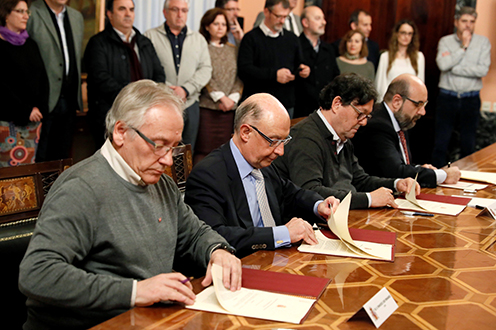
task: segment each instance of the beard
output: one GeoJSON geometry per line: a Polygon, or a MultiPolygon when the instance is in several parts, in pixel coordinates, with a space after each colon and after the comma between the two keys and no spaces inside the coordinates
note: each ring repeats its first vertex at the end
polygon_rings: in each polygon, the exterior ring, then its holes
{"type": "Polygon", "coordinates": [[[410,117],[405,113],[403,111],[403,104],[401,107],[394,115],[399,124],[401,130],[405,131],[410,129],[414,127],[416,125],[416,121],[421,118],[421,115],[415,115],[414,117],[410,117]]]}

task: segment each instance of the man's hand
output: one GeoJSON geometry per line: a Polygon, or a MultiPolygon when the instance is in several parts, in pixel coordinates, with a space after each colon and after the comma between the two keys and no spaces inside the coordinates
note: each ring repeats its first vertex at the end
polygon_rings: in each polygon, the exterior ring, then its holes
{"type": "Polygon", "coordinates": [[[277,71],[277,82],[282,83],[280,84],[285,84],[295,79],[295,77],[288,68],[282,68],[277,71]]]}
{"type": "Polygon", "coordinates": [[[29,119],[32,122],[37,122],[41,121],[43,117],[40,111],[37,107],[33,107],[33,108],[30,114],[29,119]]]}
{"type": "Polygon", "coordinates": [[[383,187],[380,188],[370,193],[371,199],[371,207],[377,207],[390,206],[397,209],[398,205],[394,202],[394,197],[391,190],[387,188],[383,187]]]}
{"type": "Polygon", "coordinates": [[[220,109],[225,112],[232,110],[235,104],[233,100],[226,96],[223,96],[219,101],[219,109],[220,109]]]}
{"type": "Polygon", "coordinates": [[[472,38],[472,33],[468,30],[464,30],[462,33],[462,41],[463,47],[468,47],[472,38]]]}
{"type": "Polygon", "coordinates": [[[180,86],[169,86],[174,92],[176,95],[180,97],[183,101],[184,102],[186,101],[187,97],[186,91],[180,86]]]}
{"type": "Polygon", "coordinates": [[[159,302],[168,300],[181,302],[187,305],[193,304],[196,297],[192,290],[193,288],[190,282],[180,283],[188,278],[179,273],[169,273],[167,274],[160,274],[151,278],[137,282],[136,297],[135,306],[148,306],[159,302]]]}
{"type": "Polygon", "coordinates": [[[446,172],[447,176],[444,182],[442,183],[449,184],[456,184],[459,180],[461,176],[461,173],[458,167],[456,166],[450,166],[452,167],[442,169],[446,172]]]}
{"type": "Polygon", "coordinates": [[[303,240],[308,244],[312,245],[319,244],[315,236],[312,226],[306,221],[300,218],[292,218],[289,222],[285,224],[288,229],[290,235],[291,243],[295,243],[301,241],[299,240],[303,240]]]}
{"type": "Polygon", "coordinates": [[[421,167],[433,170],[437,170],[437,168],[430,164],[425,164],[421,166],[421,167]]]}
{"type": "Polygon", "coordinates": [[[300,64],[299,69],[299,74],[301,78],[307,78],[310,74],[311,70],[309,66],[302,64],[300,64]]]}
{"type": "MultiPolygon", "coordinates": [[[[398,181],[396,186],[396,190],[400,192],[408,193],[415,182],[415,180],[411,178],[406,178],[398,181]]],[[[416,191],[416,195],[420,194],[420,186],[417,182],[415,187],[416,191]]]]}
{"type": "Polygon", "coordinates": [[[332,207],[332,211],[335,212],[340,202],[339,200],[332,196],[331,196],[327,198],[324,201],[318,205],[318,209],[317,210],[320,216],[324,217],[326,219],[330,216],[331,212],[331,208],[329,207],[332,207]]]}
{"type": "Polygon", "coordinates": [[[201,284],[204,286],[209,286],[212,282],[212,275],[211,268],[213,263],[217,264],[223,268],[223,282],[224,286],[232,291],[238,291],[241,287],[242,274],[241,261],[236,257],[230,253],[222,249],[218,249],[213,252],[207,269],[205,277],[201,284]]]}
{"type": "Polygon", "coordinates": [[[230,23],[230,30],[234,37],[238,42],[243,38],[244,34],[243,30],[241,28],[237,19],[234,19],[233,22],[230,23]]]}

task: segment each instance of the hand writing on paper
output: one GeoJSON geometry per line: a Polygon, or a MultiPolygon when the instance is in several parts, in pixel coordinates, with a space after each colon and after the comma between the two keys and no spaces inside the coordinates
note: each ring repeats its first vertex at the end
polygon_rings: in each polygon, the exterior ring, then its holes
{"type": "Polygon", "coordinates": [[[447,176],[444,182],[442,183],[451,184],[456,184],[459,180],[461,176],[461,173],[458,167],[456,166],[450,166],[452,167],[442,169],[446,172],[447,176]]]}
{"type": "Polygon", "coordinates": [[[397,209],[398,205],[394,202],[394,198],[392,190],[389,189],[384,187],[382,187],[370,193],[371,199],[371,203],[370,207],[377,207],[390,206],[397,209]]]}
{"type": "Polygon", "coordinates": [[[181,283],[188,279],[183,275],[179,273],[170,273],[166,274],[160,274],[145,280],[138,281],[136,291],[136,299],[135,306],[149,306],[155,303],[168,300],[181,302],[187,305],[192,305],[196,297],[192,290],[193,288],[189,280],[184,283],[181,283]]]}

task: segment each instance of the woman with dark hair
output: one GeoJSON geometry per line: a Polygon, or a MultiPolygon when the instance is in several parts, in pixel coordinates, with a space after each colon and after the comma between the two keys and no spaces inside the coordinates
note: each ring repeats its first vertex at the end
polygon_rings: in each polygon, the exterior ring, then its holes
{"type": "Polygon", "coordinates": [[[33,163],[40,134],[41,120],[48,109],[48,80],[42,59],[37,44],[27,35],[26,26],[30,13],[26,1],[22,0],[1,0],[0,5],[0,63],[2,63],[2,76],[0,80],[0,98],[2,102],[0,109],[0,167],[11,166],[27,163],[33,163]]]}
{"type": "Polygon", "coordinates": [[[209,44],[209,51],[211,59],[212,69],[212,78],[202,91],[200,98],[200,121],[199,130],[194,153],[194,164],[202,159],[213,150],[225,143],[229,140],[233,131],[234,111],[241,95],[243,85],[237,74],[237,48],[233,45],[227,42],[227,25],[228,20],[224,11],[219,8],[214,8],[207,11],[204,15],[201,21],[200,33],[204,36],[209,44]]]}
{"type": "Polygon", "coordinates": [[[350,30],[345,34],[340,43],[339,50],[340,55],[336,60],[339,69],[341,73],[356,73],[373,81],[375,77],[375,69],[373,63],[367,60],[368,50],[364,34],[358,30],[350,30]]]}
{"type": "Polygon", "coordinates": [[[388,50],[381,54],[377,71],[375,84],[379,95],[378,102],[382,101],[383,98],[391,81],[398,76],[404,73],[409,73],[418,76],[423,82],[425,79],[425,59],[423,53],[419,51],[419,41],[418,30],[414,22],[407,19],[403,19],[396,23],[393,29],[392,35],[389,42],[389,46],[388,50]]]}

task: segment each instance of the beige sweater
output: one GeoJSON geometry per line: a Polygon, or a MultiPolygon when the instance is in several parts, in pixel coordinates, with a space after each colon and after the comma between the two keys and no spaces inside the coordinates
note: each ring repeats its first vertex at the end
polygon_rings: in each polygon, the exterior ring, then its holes
{"type": "Polygon", "coordinates": [[[202,89],[200,97],[200,107],[216,110],[220,110],[218,106],[219,102],[214,102],[209,93],[215,91],[223,92],[227,96],[233,93],[242,93],[243,84],[237,75],[237,49],[238,48],[227,42],[223,47],[218,47],[210,44],[208,47],[210,55],[212,67],[212,77],[208,84],[202,89]]]}

